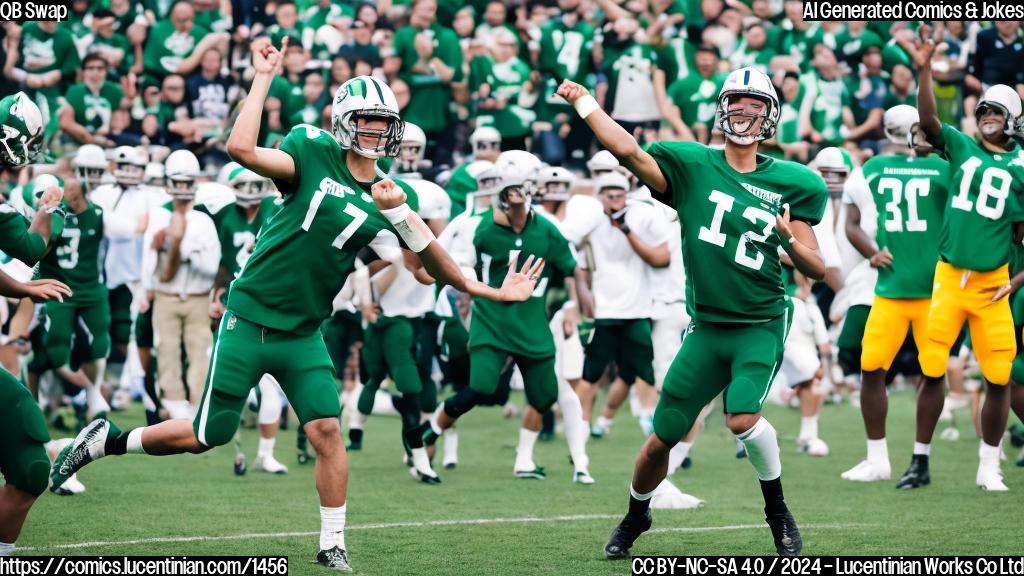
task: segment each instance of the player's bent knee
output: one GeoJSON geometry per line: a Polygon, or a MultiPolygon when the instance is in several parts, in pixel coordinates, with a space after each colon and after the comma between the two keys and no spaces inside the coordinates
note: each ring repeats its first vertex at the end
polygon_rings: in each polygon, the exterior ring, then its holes
{"type": "Polygon", "coordinates": [[[304,429],[310,441],[316,446],[323,446],[335,440],[341,443],[341,430],[339,420],[335,417],[329,418],[321,418],[308,422],[304,425],[304,429]]]}
{"type": "Polygon", "coordinates": [[[28,453],[23,461],[23,470],[17,477],[9,479],[10,483],[19,489],[36,497],[42,494],[47,490],[51,464],[44,448],[40,445],[34,445],[26,449],[28,453]]]}
{"type": "Polygon", "coordinates": [[[990,361],[981,365],[981,371],[983,376],[988,382],[998,385],[1006,385],[1010,380],[1012,369],[1013,361],[1012,357],[1001,357],[990,361]]]}
{"type": "Polygon", "coordinates": [[[673,446],[683,439],[689,431],[693,423],[693,419],[685,412],[674,407],[665,407],[659,406],[655,412],[653,424],[654,434],[662,443],[668,446],[673,446]]]}
{"type": "Polygon", "coordinates": [[[228,444],[234,437],[239,425],[240,420],[240,416],[233,412],[221,412],[215,415],[211,415],[202,434],[196,434],[197,443],[207,449],[228,444]]]}
{"type": "Polygon", "coordinates": [[[734,435],[740,435],[752,429],[757,423],[760,418],[760,413],[744,413],[740,414],[728,414],[726,418],[726,425],[734,435]]]}
{"type": "Polygon", "coordinates": [[[923,376],[931,378],[937,378],[941,377],[945,374],[949,356],[949,353],[933,346],[928,346],[926,350],[922,351],[919,355],[919,361],[923,376]]]}

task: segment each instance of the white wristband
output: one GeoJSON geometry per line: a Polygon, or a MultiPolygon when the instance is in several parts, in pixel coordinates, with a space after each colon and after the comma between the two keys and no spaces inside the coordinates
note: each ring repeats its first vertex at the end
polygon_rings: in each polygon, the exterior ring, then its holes
{"type": "Polygon", "coordinates": [[[433,232],[420,220],[410,223],[409,218],[412,213],[411,207],[404,203],[397,207],[380,210],[411,250],[418,253],[424,250],[435,238],[433,232]]]}
{"type": "Polygon", "coordinates": [[[588,94],[576,100],[574,107],[581,118],[585,119],[593,112],[600,108],[595,98],[591,95],[588,94]]]}

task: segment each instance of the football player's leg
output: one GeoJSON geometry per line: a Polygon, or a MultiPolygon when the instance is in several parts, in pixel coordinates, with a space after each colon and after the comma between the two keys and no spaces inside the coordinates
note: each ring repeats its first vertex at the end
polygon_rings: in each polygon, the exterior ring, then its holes
{"type": "Polygon", "coordinates": [[[400,397],[396,403],[402,422],[402,433],[404,444],[411,449],[423,447],[422,433],[417,434],[420,418],[419,395],[423,391],[415,356],[416,346],[412,322],[406,318],[389,318],[383,328],[382,348],[385,362],[400,397]]]}
{"type": "Polygon", "coordinates": [[[207,355],[212,345],[213,335],[209,328],[210,320],[208,313],[208,304],[205,297],[199,296],[190,296],[182,305],[183,338],[185,351],[188,359],[187,382],[189,401],[192,406],[197,406],[202,392],[202,385],[206,380],[209,364],[207,355]]]}
{"type": "Polygon", "coordinates": [[[110,326],[109,330],[112,347],[108,360],[108,369],[112,378],[116,381],[120,378],[126,361],[128,346],[132,332],[132,292],[128,285],[122,285],[108,291],[107,295],[110,313],[110,326]]]}
{"type": "Polygon", "coordinates": [[[918,390],[917,405],[915,454],[927,456],[930,452],[930,443],[944,404],[944,379],[950,351],[955,343],[967,318],[963,291],[960,287],[964,272],[939,261],[935,274],[935,284],[928,317],[925,342],[919,344],[919,360],[924,378],[918,390]]]}
{"type": "MultiPolygon", "coordinates": [[[[88,345],[88,361],[82,365],[82,369],[91,382],[96,390],[95,394],[102,401],[101,388],[106,380],[106,372],[107,358],[111,350],[110,329],[110,317],[109,304],[105,297],[94,305],[79,309],[77,320],[80,332],[85,334],[88,345]]],[[[203,364],[207,363],[204,358],[203,364]]]]}
{"type": "Polygon", "coordinates": [[[541,427],[541,415],[550,409],[557,399],[558,387],[555,371],[554,356],[540,359],[517,357],[516,362],[522,372],[526,396],[533,418],[524,418],[519,437],[514,472],[517,477],[530,478],[544,478],[543,469],[536,466],[533,460],[533,449],[541,427]]]}
{"type": "MultiPolygon", "coordinates": [[[[592,416],[596,395],[595,383],[599,381],[606,371],[608,366],[614,359],[616,349],[619,344],[617,325],[620,321],[612,321],[600,320],[595,322],[592,338],[585,348],[585,353],[582,388],[584,392],[581,396],[585,421],[589,422],[592,416]]],[[[599,420],[592,429],[592,433],[597,437],[603,436],[609,423],[606,418],[599,417],[599,420]]]]}
{"type": "Polygon", "coordinates": [[[46,490],[49,461],[43,445],[50,440],[44,416],[39,407],[27,389],[12,375],[5,370],[0,370],[0,435],[4,439],[0,446],[0,472],[3,476],[5,484],[0,490],[0,556],[6,556],[13,552],[14,546],[30,508],[38,496],[46,490]]]}
{"type": "Polygon", "coordinates": [[[260,434],[257,456],[257,469],[276,474],[286,474],[289,469],[274,458],[274,449],[281,419],[282,405],[279,386],[276,380],[269,374],[264,374],[259,381],[260,401],[257,420],[260,434]]]}
{"type": "Polygon", "coordinates": [[[1003,491],[1007,489],[1003,482],[1000,467],[1000,443],[1007,423],[1010,401],[1009,379],[1016,348],[1012,318],[1007,297],[999,301],[975,308],[969,318],[969,323],[972,340],[982,373],[986,381],[985,399],[981,408],[980,421],[982,439],[979,448],[979,466],[976,483],[987,490],[1003,491]]]}
{"type": "Polygon", "coordinates": [[[157,377],[157,383],[162,395],[163,404],[172,418],[187,418],[195,414],[188,400],[182,367],[182,350],[181,352],[183,307],[179,297],[160,293],[155,295],[152,305],[152,322],[156,343],[156,353],[159,360],[159,369],[157,377]]]}
{"type": "Polygon", "coordinates": [[[696,328],[687,336],[667,373],[660,398],[654,414],[654,433],[648,437],[636,460],[630,490],[628,512],[613,532],[605,548],[607,558],[620,558],[628,556],[632,543],[651,526],[650,503],[656,489],[666,477],[670,450],[690,429],[704,406],[721,391],[727,382],[728,365],[720,361],[716,340],[716,331],[706,326],[696,328]]]}

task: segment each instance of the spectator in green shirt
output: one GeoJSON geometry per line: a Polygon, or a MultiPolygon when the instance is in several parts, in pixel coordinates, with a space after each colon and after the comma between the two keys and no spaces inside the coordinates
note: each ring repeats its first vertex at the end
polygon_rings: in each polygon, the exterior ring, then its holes
{"type": "Polygon", "coordinates": [[[116,19],[113,13],[108,10],[101,9],[94,12],[91,23],[92,37],[88,52],[100,54],[108,64],[116,73],[116,78],[126,75],[133,64],[135,55],[131,43],[126,36],[115,31],[116,19]]]}
{"type": "Polygon", "coordinates": [[[917,88],[914,76],[914,72],[908,67],[902,64],[896,64],[893,68],[890,78],[888,93],[886,96],[882,107],[887,110],[897,105],[904,104],[917,108],[917,88]]]}
{"type": "Polygon", "coordinates": [[[672,84],[668,90],[668,98],[678,111],[677,114],[683,124],[690,130],[697,141],[705,144],[709,142],[716,116],[719,92],[726,76],[718,72],[719,60],[717,49],[707,45],[701,45],[695,54],[696,68],[689,76],[672,84]]]}
{"type": "Polygon", "coordinates": [[[117,84],[107,81],[107,62],[97,53],[87,54],[82,64],[83,82],[71,86],[62,98],[59,121],[59,128],[79,145],[92,144],[109,147],[114,144],[110,138],[111,134],[119,133],[127,123],[126,112],[131,104],[131,98],[126,97],[125,91],[117,84]]]}
{"type": "Polygon", "coordinates": [[[217,48],[222,55],[228,53],[228,43],[230,38],[227,33],[211,33],[206,29],[195,24],[195,12],[190,2],[180,0],[171,7],[169,19],[158,22],[150,31],[144,55],[144,67],[146,75],[158,81],[172,73],[185,75],[189,74],[198,67],[204,53],[210,48],[217,48]]]}

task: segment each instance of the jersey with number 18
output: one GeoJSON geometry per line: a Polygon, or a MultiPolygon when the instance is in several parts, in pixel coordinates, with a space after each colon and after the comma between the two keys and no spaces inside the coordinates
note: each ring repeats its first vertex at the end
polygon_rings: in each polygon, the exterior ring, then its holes
{"type": "MultiPolygon", "coordinates": [[[[279,211],[269,218],[260,232],[255,248],[233,285],[227,303],[228,310],[249,321],[271,328],[305,335],[313,333],[332,312],[332,302],[355,267],[356,254],[368,245],[383,257],[394,257],[401,242],[392,226],[376,207],[370,192],[371,182],[359,182],[347,169],[345,159],[347,153],[329,133],[309,125],[300,125],[293,128],[282,143],[281,150],[292,156],[295,167],[293,182],[277,181],[277,186],[284,198],[279,211]]],[[[418,209],[417,197],[413,189],[400,180],[395,180],[407,195],[407,204],[414,210],[418,209]]]]}

